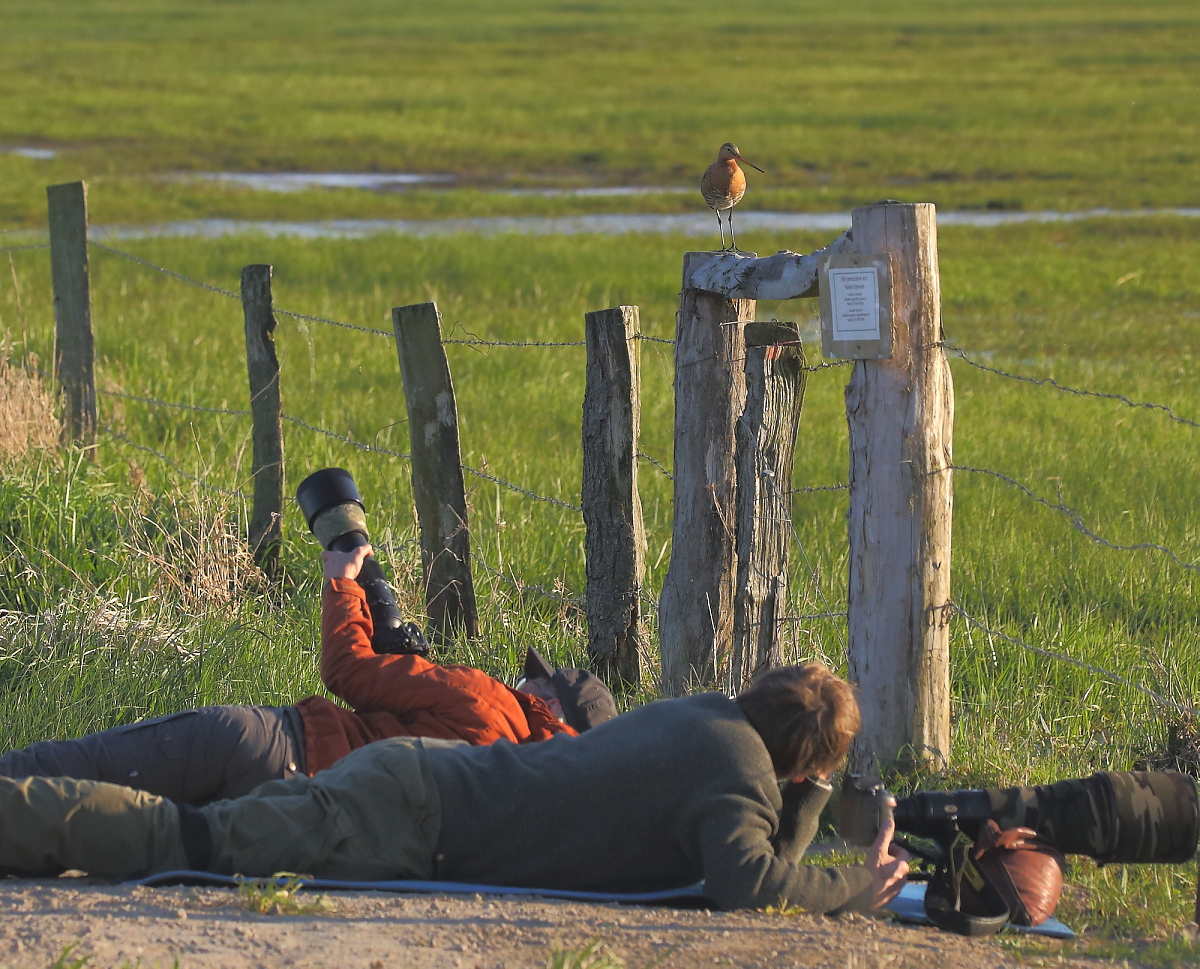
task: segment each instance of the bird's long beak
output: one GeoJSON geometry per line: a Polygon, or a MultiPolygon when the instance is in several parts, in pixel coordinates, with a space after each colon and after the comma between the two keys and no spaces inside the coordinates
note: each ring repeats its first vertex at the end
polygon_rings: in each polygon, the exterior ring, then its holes
{"type": "Polygon", "coordinates": [[[762,169],[747,160],[741,155],[736,156],[739,161],[761,173],[765,173],[762,169]]]}

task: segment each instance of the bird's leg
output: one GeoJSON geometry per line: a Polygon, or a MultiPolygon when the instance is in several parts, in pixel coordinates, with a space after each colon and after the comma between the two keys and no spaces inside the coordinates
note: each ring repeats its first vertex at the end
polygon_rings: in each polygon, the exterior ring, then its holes
{"type": "Polygon", "coordinates": [[[719,209],[713,209],[716,215],[718,220],[719,229],[721,241],[721,252],[726,250],[724,239],[724,224],[721,218],[720,211],[719,209]]]}
{"type": "Polygon", "coordinates": [[[736,245],[736,241],[732,221],[732,214],[733,210],[731,207],[728,211],[728,218],[731,237],[731,247],[730,251],[735,252],[741,252],[736,245]]]}

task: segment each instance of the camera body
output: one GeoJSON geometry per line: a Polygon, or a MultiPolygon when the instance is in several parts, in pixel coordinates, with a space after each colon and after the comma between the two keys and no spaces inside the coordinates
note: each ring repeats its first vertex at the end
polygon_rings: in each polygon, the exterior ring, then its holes
{"type": "MultiPolygon", "coordinates": [[[[342,468],[326,468],[307,476],[297,489],[296,499],[309,528],[326,550],[349,552],[370,542],[364,505],[351,475],[342,468]]],[[[419,627],[403,620],[392,591],[377,560],[372,555],[364,561],[356,581],[364,590],[373,624],[372,646],[376,653],[428,655],[429,646],[419,627]]]]}

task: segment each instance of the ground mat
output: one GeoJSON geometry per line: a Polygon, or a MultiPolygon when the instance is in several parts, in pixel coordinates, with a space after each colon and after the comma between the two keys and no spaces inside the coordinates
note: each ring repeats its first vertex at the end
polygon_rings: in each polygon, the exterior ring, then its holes
{"type": "MultiPolygon", "coordinates": [[[[365,891],[535,896],[577,901],[608,902],[679,907],[713,907],[701,883],[679,888],[648,892],[621,893],[487,885],[457,882],[412,880],[363,881],[305,878],[301,883],[303,887],[314,890],[343,891],[365,891]]],[[[153,886],[182,884],[187,885],[235,887],[246,879],[192,870],[176,870],[155,874],[129,882],[136,885],[153,886]]],[[[902,921],[931,925],[924,912],[925,883],[909,883],[886,908],[902,921]]],[[[1074,932],[1052,916],[1037,927],[1009,926],[1018,931],[1063,939],[1076,937],[1074,932]]],[[[277,876],[280,885],[288,879],[277,876]]]]}

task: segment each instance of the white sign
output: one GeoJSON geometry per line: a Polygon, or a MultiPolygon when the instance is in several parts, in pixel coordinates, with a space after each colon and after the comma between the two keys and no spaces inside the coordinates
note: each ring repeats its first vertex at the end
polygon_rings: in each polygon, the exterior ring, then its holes
{"type": "Polygon", "coordinates": [[[879,340],[880,335],[878,277],[874,267],[861,268],[829,268],[828,278],[831,291],[833,338],[837,341],[879,340]]]}
{"type": "Polygon", "coordinates": [[[829,358],[854,359],[889,359],[892,355],[893,319],[890,257],[886,254],[843,253],[822,258],[818,264],[818,276],[823,354],[829,358]]]}

